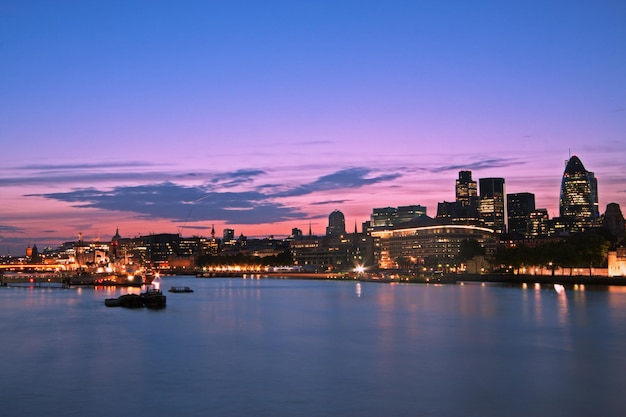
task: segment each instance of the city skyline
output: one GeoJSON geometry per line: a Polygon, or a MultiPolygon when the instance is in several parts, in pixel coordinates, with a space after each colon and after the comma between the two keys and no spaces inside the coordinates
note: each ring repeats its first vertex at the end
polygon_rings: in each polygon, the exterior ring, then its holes
{"type": "Polygon", "coordinates": [[[286,2],[242,2],[235,5],[207,2],[110,4],[7,2],[0,8],[0,57],[9,64],[1,67],[0,122],[4,162],[0,170],[0,253],[18,253],[30,243],[43,247],[84,236],[109,238],[118,226],[125,237],[160,232],[204,235],[230,227],[248,236],[286,235],[295,227],[323,235],[329,212],[343,211],[347,230],[368,219],[374,207],[420,204],[434,217],[438,201],[454,201],[456,176],[460,170],[471,170],[474,178],[504,177],[507,193],[535,193],[537,208],[546,208],[551,218],[558,216],[561,178],[571,152],[597,177],[600,213],[612,201],[626,207],[626,115],[626,53],[624,49],[626,5],[612,1],[601,7],[574,3],[565,8],[536,2],[513,5],[448,3],[440,5],[398,1],[381,5],[374,2],[340,2],[293,5],[286,2]]]}

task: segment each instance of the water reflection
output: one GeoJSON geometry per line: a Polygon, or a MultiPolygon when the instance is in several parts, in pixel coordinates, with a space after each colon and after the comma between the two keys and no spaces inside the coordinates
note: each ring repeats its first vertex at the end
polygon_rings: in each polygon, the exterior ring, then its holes
{"type": "Polygon", "coordinates": [[[0,289],[0,356],[11,360],[0,361],[0,389],[3,394],[3,411],[6,415],[35,416],[63,409],[67,415],[107,416],[120,414],[161,415],[297,415],[307,417],[326,415],[359,416],[404,415],[459,416],[598,415],[620,415],[625,407],[626,370],[626,292],[568,287],[560,295],[551,286],[446,285],[441,286],[255,279],[205,279],[165,277],[162,285],[190,285],[196,291],[189,296],[168,296],[168,309],[156,315],[147,310],[106,309],[102,302],[110,290],[29,291],[0,289]],[[58,395],[58,386],[72,395],[58,395]],[[27,299],[38,301],[28,306],[27,299]]]}
{"type": "Polygon", "coordinates": [[[555,291],[557,295],[557,302],[559,323],[562,325],[568,324],[569,317],[568,316],[568,306],[567,295],[564,287],[559,284],[555,284],[555,291]]]}

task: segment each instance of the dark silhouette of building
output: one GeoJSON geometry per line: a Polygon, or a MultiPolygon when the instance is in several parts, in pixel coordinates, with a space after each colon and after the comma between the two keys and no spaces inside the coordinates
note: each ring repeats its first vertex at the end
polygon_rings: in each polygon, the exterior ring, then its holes
{"type": "Polygon", "coordinates": [[[619,204],[615,203],[608,203],[603,219],[602,223],[602,227],[606,230],[613,236],[617,238],[623,238],[626,232],[625,220],[621,211],[619,204]]]}
{"type": "Polygon", "coordinates": [[[234,229],[230,228],[225,228],[227,229],[223,229],[223,242],[226,244],[230,244],[234,243],[235,239],[235,237],[234,233],[235,233],[234,229]]]}
{"type": "Polygon", "coordinates": [[[443,201],[445,202],[439,202],[437,208],[436,220],[438,224],[455,224],[480,226],[484,225],[484,222],[480,216],[477,207],[470,205],[463,205],[461,201],[449,202],[443,201]]]}
{"type": "Polygon", "coordinates": [[[520,193],[507,194],[508,233],[515,235],[527,238],[530,236],[530,216],[533,211],[535,211],[535,194],[524,192],[520,193]]]}
{"type": "Polygon", "coordinates": [[[505,182],[504,178],[479,178],[480,203],[479,210],[481,216],[485,223],[485,227],[493,229],[497,233],[506,233],[506,210],[505,187],[505,182]]]}
{"type": "Polygon", "coordinates": [[[326,235],[335,237],[344,235],[346,234],[345,225],[345,217],[343,213],[339,210],[335,210],[329,215],[328,222],[328,226],[326,229],[326,235]]]}
{"type": "Polygon", "coordinates": [[[597,180],[594,174],[587,171],[581,161],[577,156],[572,156],[567,162],[563,176],[561,185],[559,205],[560,213],[560,217],[571,219],[575,230],[571,231],[585,230],[584,229],[595,225],[598,219],[598,199],[597,180]]]}

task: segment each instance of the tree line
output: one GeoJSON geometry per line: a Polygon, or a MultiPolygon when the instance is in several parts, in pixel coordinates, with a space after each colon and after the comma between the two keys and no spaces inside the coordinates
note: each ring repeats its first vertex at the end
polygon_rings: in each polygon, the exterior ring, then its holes
{"type": "Polygon", "coordinates": [[[606,267],[608,252],[613,243],[609,237],[600,230],[591,230],[587,232],[571,235],[561,240],[555,240],[532,246],[526,245],[519,245],[512,247],[500,247],[497,252],[493,263],[502,267],[511,267],[516,270],[525,267],[545,267],[552,268],[553,274],[555,269],[562,268],[570,268],[588,268],[591,275],[593,267],[606,267]]]}

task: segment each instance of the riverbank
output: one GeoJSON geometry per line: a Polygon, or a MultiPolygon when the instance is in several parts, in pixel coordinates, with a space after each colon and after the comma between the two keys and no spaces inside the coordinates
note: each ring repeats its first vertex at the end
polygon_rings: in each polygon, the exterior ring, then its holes
{"type": "Polygon", "coordinates": [[[603,285],[626,286],[626,277],[582,276],[583,275],[570,276],[554,275],[556,276],[542,275],[504,274],[448,274],[436,277],[436,279],[420,276],[416,277],[388,278],[349,275],[336,273],[284,273],[243,274],[235,277],[249,279],[263,278],[284,279],[319,280],[344,280],[374,282],[387,283],[392,282],[415,283],[441,283],[474,282],[521,284],[528,283],[573,285],[603,285]]]}
{"type": "Polygon", "coordinates": [[[504,283],[519,284],[529,283],[550,284],[577,285],[603,285],[626,286],[626,277],[585,276],[580,275],[572,276],[555,275],[555,276],[546,275],[502,274],[463,274],[461,275],[456,275],[457,281],[476,282],[504,283]]]}

